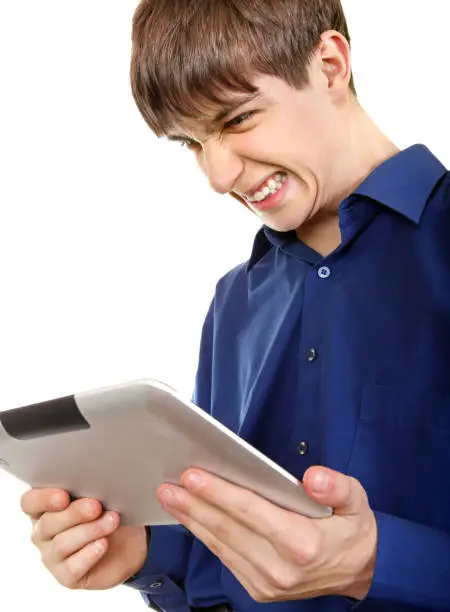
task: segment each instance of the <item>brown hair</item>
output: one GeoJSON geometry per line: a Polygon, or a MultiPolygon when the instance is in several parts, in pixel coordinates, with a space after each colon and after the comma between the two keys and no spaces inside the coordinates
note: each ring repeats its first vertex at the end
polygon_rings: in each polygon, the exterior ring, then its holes
{"type": "MultiPolygon", "coordinates": [[[[134,15],[132,34],[131,86],[135,101],[146,122],[158,136],[166,134],[177,120],[198,118],[210,104],[224,104],[229,100],[230,92],[251,93],[256,91],[250,80],[257,73],[280,77],[292,86],[300,89],[308,84],[308,67],[323,32],[336,29],[350,42],[347,24],[340,0],[141,0],[134,15]]],[[[356,94],[352,75],[350,89],[356,94]]]]}

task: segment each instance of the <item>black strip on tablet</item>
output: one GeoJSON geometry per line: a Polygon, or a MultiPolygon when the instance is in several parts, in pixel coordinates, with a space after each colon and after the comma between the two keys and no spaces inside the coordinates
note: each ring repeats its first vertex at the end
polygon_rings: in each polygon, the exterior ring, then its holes
{"type": "Polygon", "coordinates": [[[0,412],[0,421],[7,433],[12,437],[21,440],[25,440],[86,429],[91,427],[80,411],[73,396],[68,396],[62,398],[0,412]]]}

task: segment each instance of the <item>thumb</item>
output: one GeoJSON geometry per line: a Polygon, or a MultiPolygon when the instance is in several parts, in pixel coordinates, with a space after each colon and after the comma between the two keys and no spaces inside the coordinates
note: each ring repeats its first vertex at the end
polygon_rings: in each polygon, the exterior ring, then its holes
{"type": "Polygon", "coordinates": [[[303,484],[306,491],[314,500],[321,504],[327,505],[333,508],[335,514],[344,515],[349,515],[358,514],[365,509],[369,507],[366,493],[359,481],[351,477],[330,469],[317,466],[308,469],[305,473],[303,480],[303,484]]]}

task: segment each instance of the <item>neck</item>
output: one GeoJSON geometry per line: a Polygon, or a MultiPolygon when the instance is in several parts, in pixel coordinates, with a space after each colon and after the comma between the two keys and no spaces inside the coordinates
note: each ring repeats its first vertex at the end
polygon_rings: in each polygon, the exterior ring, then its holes
{"type": "Polygon", "coordinates": [[[343,129],[339,137],[336,153],[337,164],[333,170],[331,182],[333,191],[329,199],[328,207],[337,211],[340,203],[354,191],[356,187],[360,184],[383,162],[399,152],[399,148],[380,130],[357,102],[353,99],[343,112],[342,123],[343,129]],[[345,142],[345,148],[340,144],[345,142]]]}
{"type": "Polygon", "coordinates": [[[333,157],[334,165],[329,171],[329,179],[320,196],[322,202],[320,211],[306,223],[297,229],[297,237],[324,256],[330,253],[338,247],[341,241],[341,235],[339,226],[338,209],[341,202],[352,193],[359,184],[372,173],[374,169],[386,160],[399,152],[399,148],[394,145],[379,129],[356,101],[352,101],[344,111],[344,117],[340,117],[339,125],[345,126],[336,139],[337,143],[333,157]],[[341,147],[344,142],[346,147],[341,147]]]}

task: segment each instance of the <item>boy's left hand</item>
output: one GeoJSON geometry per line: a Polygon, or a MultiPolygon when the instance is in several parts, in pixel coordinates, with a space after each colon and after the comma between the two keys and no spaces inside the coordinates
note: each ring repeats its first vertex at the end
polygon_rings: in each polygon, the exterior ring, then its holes
{"type": "Polygon", "coordinates": [[[248,490],[241,488],[199,469],[188,470],[181,478],[181,486],[163,484],[158,491],[159,501],[168,512],[209,548],[234,575],[255,601],[264,602],[304,599],[326,595],[339,595],[362,600],[369,591],[373,576],[377,545],[377,524],[364,490],[357,480],[324,467],[312,467],[305,473],[303,484],[308,494],[317,502],[333,507],[334,513],[330,518],[313,519],[282,509],[248,490]]]}

